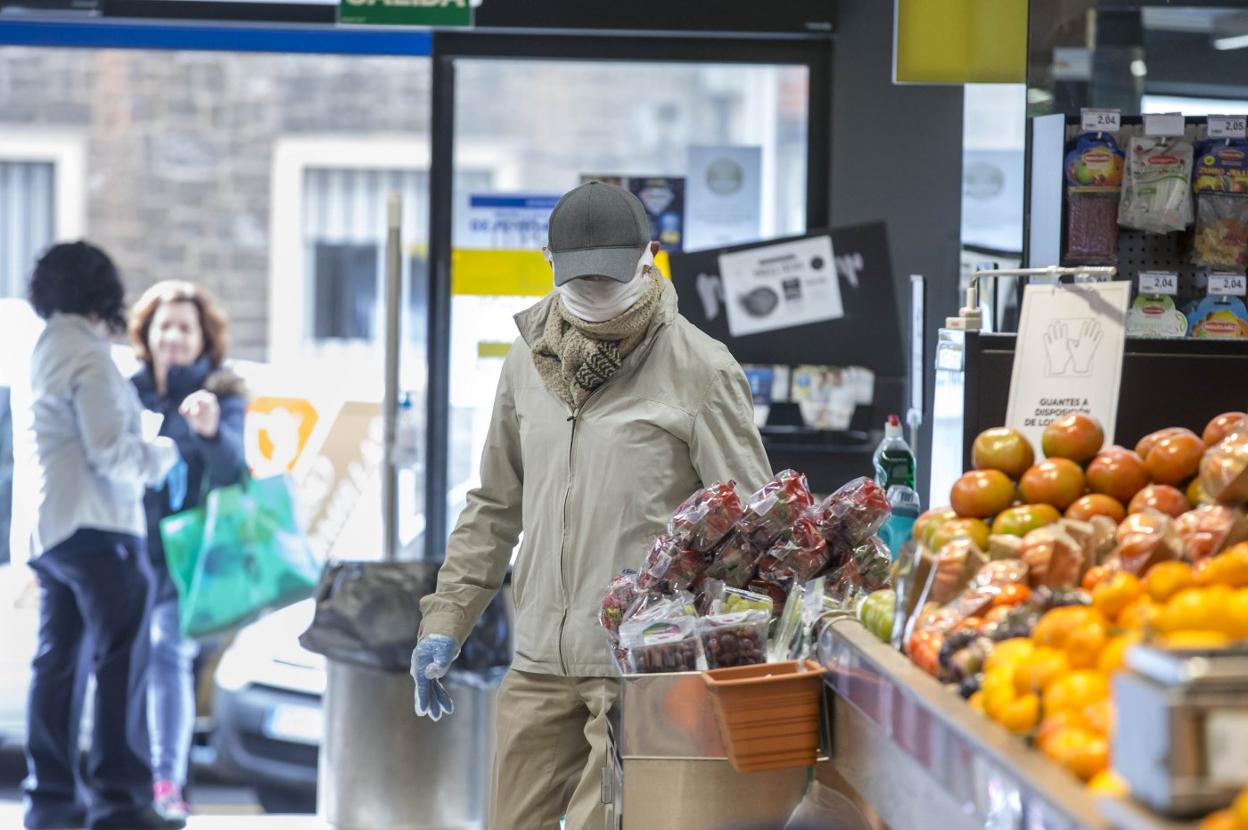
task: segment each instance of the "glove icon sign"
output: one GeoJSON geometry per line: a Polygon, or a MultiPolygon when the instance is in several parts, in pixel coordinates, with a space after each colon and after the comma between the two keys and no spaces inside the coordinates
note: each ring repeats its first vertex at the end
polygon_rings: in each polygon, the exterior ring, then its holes
{"type": "Polygon", "coordinates": [[[1086,318],[1052,320],[1043,334],[1046,374],[1050,377],[1082,377],[1090,374],[1095,356],[1104,338],[1104,332],[1098,320],[1086,318]]]}

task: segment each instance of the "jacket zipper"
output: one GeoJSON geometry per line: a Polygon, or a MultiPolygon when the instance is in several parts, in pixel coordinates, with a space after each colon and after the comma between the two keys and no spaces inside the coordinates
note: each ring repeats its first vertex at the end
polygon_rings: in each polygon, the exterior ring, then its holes
{"type": "MultiPolygon", "coordinates": [[[[616,378],[621,377],[619,372],[592,392],[580,406],[571,412],[567,420],[571,425],[569,442],[568,465],[568,479],[563,502],[562,515],[560,563],[560,581],[563,594],[563,605],[561,621],[557,635],[557,648],[561,673],[566,676],[568,672],[564,648],[564,636],[570,608],[570,593],[566,577],[567,534],[568,526],[567,512],[573,481],[576,430],[580,416],[591,401],[616,378]]],[[[652,337],[645,345],[644,349],[630,368],[630,372],[638,365],[648,352],[656,338],[652,337]]]]}

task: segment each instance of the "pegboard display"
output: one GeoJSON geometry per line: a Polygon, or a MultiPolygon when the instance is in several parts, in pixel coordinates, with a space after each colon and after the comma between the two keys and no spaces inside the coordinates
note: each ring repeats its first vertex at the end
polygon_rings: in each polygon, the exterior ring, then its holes
{"type": "MultiPolygon", "coordinates": [[[[1140,272],[1153,271],[1175,272],[1179,280],[1179,302],[1204,297],[1208,274],[1212,269],[1192,263],[1194,232],[1194,224],[1184,231],[1161,235],[1120,226],[1118,228],[1118,259],[1119,279],[1127,279],[1135,283],[1140,272]]],[[[1120,131],[1108,133],[1126,153],[1132,138],[1144,134],[1143,119],[1139,116],[1122,116],[1120,131]]],[[[1189,116],[1186,120],[1185,137],[1196,145],[1207,139],[1206,118],[1189,116]]],[[[1079,116],[1068,116],[1065,133],[1067,143],[1074,141],[1082,132],[1079,116]]],[[[1066,239],[1062,239],[1062,251],[1066,250],[1066,239]]],[[[1062,233],[1066,233],[1066,223],[1063,218],[1062,233]]]]}

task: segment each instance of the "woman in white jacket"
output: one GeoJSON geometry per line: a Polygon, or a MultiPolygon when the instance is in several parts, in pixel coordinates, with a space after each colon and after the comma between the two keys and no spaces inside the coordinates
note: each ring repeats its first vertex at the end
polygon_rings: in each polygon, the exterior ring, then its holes
{"type": "Polygon", "coordinates": [[[143,502],[144,487],[162,482],[178,460],[177,447],[167,438],[145,441],[141,427],[141,406],[133,388],[112,363],[107,334],[124,330],[122,285],[115,266],[103,251],[84,242],[56,245],[38,261],[28,291],[33,308],[48,323],[33,350],[30,375],[34,441],[39,484],[37,525],[32,541],[31,562],[40,582],[40,627],[29,697],[27,746],[28,778],[24,784],[26,828],[174,828],[182,825],[161,820],[151,809],[152,782],[144,707],[148,643],[146,620],[150,590],[150,568],[144,550],[146,523],[143,502]],[[84,645],[96,680],[94,730],[85,782],[76,781],[84,645]],[[79,782],[87,794],[87,805],[78,802],[79,782]]]}

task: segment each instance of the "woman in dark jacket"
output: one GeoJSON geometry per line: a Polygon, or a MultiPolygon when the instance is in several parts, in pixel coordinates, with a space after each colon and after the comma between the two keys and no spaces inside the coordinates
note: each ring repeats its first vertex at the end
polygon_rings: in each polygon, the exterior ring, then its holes
{"type": "Polygon", "coordinates": [[[145,408],[165,416],[159,433],[174,440],[185,464],[185,476],[172,476],[164,488],[148,491],[145,500],[149,545],[155,574],[154,603],[151,615],[151,670],[148,696],[155,807],[166,818],[184,818],[188,809],[183,797],[196,710],[193,675],[197,644],[180,636],[177,594],[165,560],[159,524],[165,517],[200,505],[211,489],[238,483],[245,473],[244,430],[245,391],[241,379],[224,367],[227,320],[208,291],[188,282],[164,281],[147,290],[131,314],[130,335],[144,368],[132,379],[145,408]]]}

